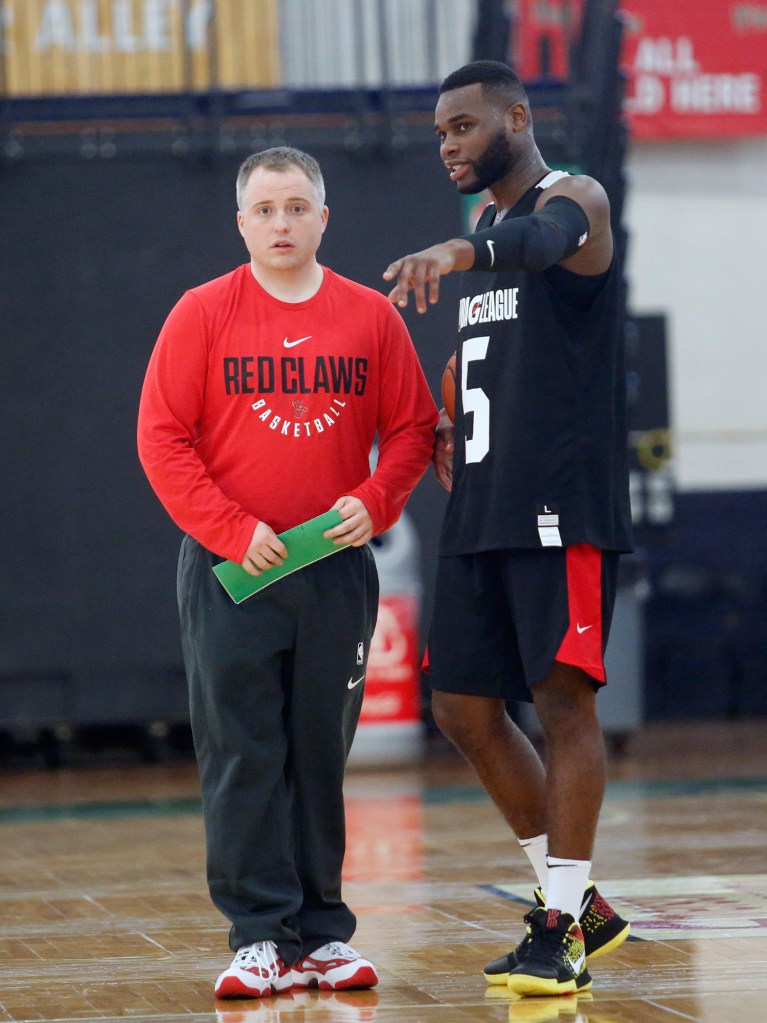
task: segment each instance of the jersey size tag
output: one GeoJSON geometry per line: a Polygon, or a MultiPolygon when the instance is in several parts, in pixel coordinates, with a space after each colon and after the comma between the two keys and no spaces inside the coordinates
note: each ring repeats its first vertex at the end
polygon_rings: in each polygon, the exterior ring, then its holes
{"type": "Polygon", "coordinates": [[[559,515],[554,506],[545,505],[538,509],[537,519],[538,531],[542,546],[547,547],[555,546],[559,547],[563,546],[561,536],[559,529],[559,515]]]}

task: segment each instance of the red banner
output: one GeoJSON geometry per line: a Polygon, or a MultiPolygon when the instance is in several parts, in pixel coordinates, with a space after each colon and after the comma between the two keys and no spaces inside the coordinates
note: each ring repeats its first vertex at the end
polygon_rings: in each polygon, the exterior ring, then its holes
{"type": "Polygon", "coordinates": [[[767,134],[767,2],[738,0],[623,0],[622,7],[626,20],[622,61],[628,78],[626,112],[634,139],[717,139],[722,137],[767,134]]]}
{"type": "MultiPolygon", "coordinates": [[[[717,139],[723,137],[767,134],[767,0],[622,0],[620,8],[625,21],[622,66],[627,78],[626,112],[633,137],[642,140],[665,139],[717,139]]],[[[568,40],[578,35],[583,0],[517,0],[513,7],[511,62],[525,81],[566,78],[568,40]]]]}
{"type": "Polygon", "coordinates": [[[561,80],[567,77],[567,58],[570,39],[578,33],[583,0],[519,0],[509,4],[512,28],[510,62],[524,82],[549,78],[561,80]]]}
{"type": "Polygon", "coordinates": [[[360,719],[360,728],[364,731],[365,725],[420,722],[417,599],[413,594],[382,595],[379,602],[378,619],[369,654],[364,696],[360,719]]]}

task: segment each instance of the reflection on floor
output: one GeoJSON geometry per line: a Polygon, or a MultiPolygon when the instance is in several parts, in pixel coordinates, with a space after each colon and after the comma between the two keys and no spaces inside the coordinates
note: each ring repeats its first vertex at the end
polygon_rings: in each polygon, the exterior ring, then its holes
{"type": "Polygon", "coordinates": [[[764,721],[647,726],[632,738],[626,755],[612,764],[593,871],[601,889],[633,923],[633,940],[592,965],[593,990],[576,998],[515,1000],[505,989],[487,988],[480,973],[484,963],[514,945],[522,933],[521,917],[532,899],[532,879],[524,858],[464,762],[436,741],[421,764],[403,769],[351,771],[347,783],[349,835],[345,892],[359,919],[353,943],[379,966],[381,984],[374,992],[293,992],[265,1000],[215,1003],[211,981],[229,961],[225,923],[209,903],[204,884],[202,831],[196,774],[192,762],[0,773],[0,1022],[100,1020],[326,1023],[454,1023],[471,1020],[588,1023],[731,1023],[767,1019],[767,729],[764,721]]]}

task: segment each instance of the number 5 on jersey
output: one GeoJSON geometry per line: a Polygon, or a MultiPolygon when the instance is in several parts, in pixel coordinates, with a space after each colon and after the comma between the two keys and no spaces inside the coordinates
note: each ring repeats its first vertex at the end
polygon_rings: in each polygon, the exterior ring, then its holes
{"type": "Polygon", "coordinates": [[[465,437],[465,460],[467,464],[481,462],[489,451],[490,441],[490,404],[488,396],[481,387],[468,387],[468,373],[471,362],[485,360],[490,336],[481,336],[465,340],[462,349],[461,391],[464,414],[473,412],[473,421],[472,438],[465,437]]]}

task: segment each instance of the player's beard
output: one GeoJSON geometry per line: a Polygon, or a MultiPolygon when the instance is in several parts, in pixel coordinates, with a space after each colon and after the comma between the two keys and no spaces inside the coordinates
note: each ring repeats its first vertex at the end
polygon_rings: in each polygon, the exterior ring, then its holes
{"type": "Polygon", "coordinates": [[[462,187],[459,183],[458,190],[463,194],[477,194],[483,191],[508,174],[514,162],[513,154],[504,130],[500,130],[489,143],[484,152],[478,159],[473,162],[474,180],[462,187]]]}

